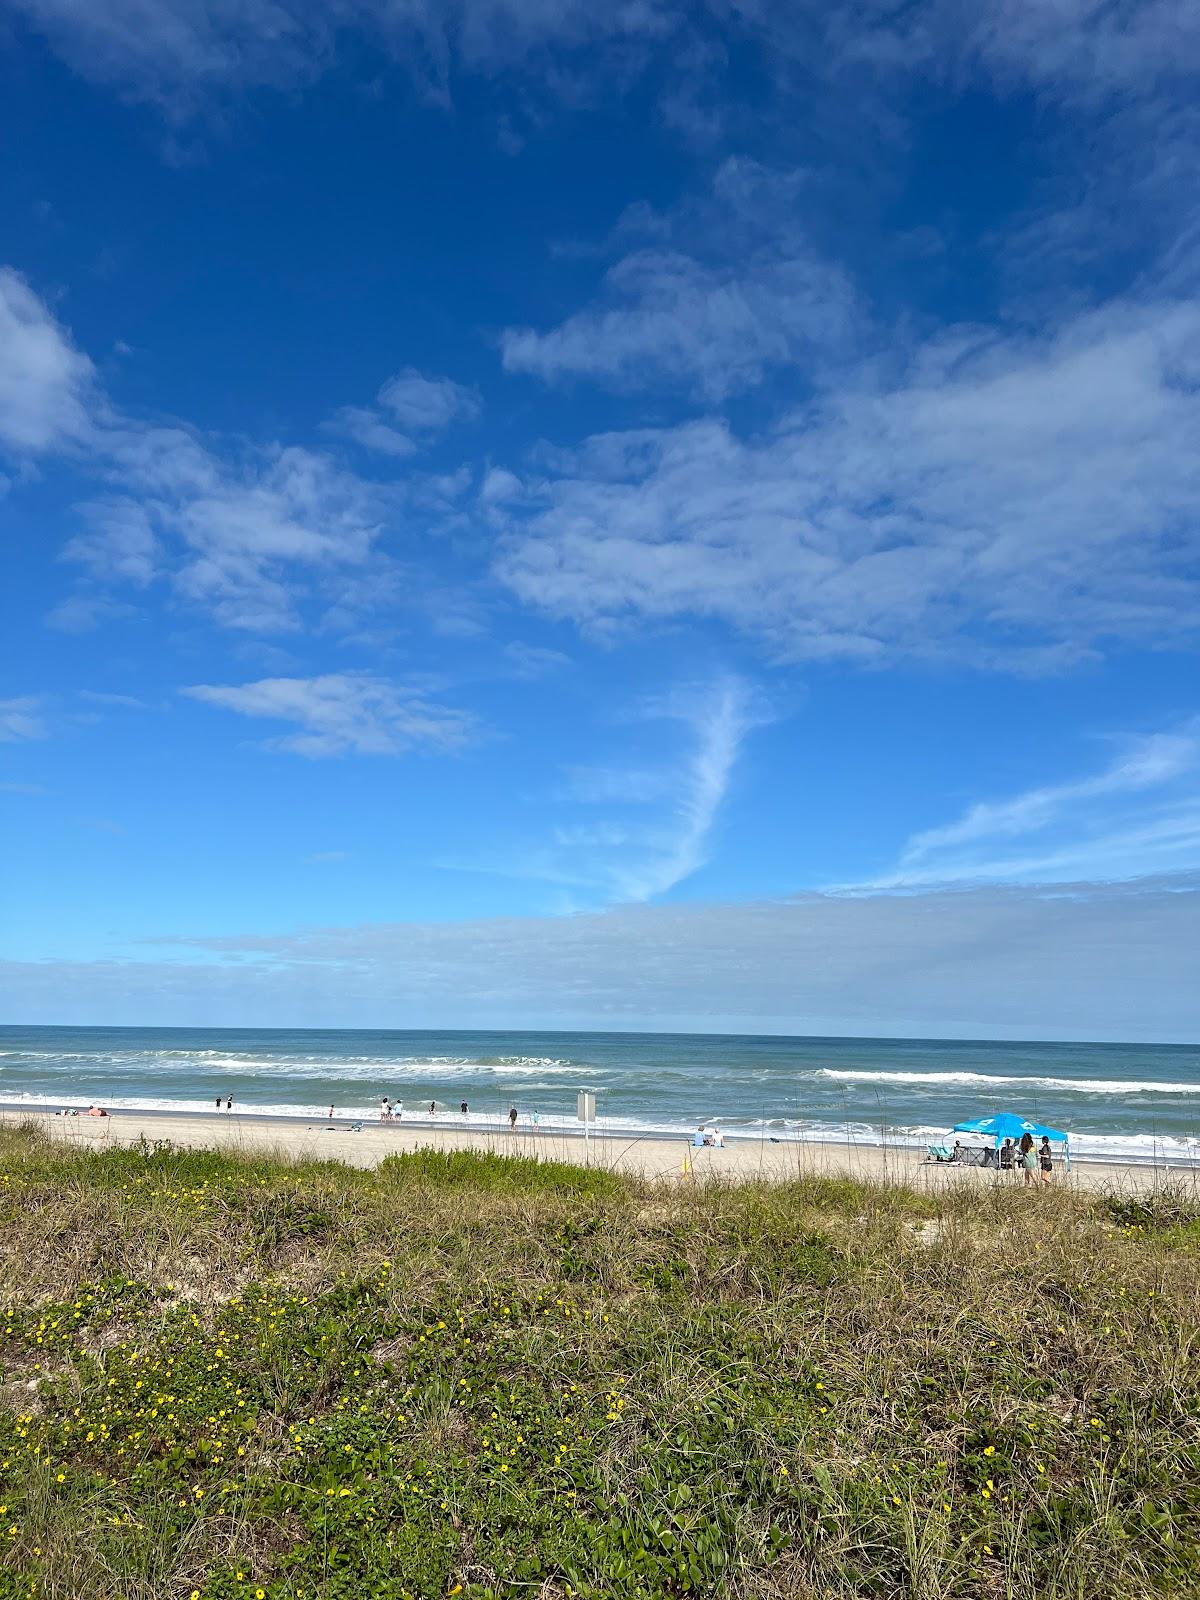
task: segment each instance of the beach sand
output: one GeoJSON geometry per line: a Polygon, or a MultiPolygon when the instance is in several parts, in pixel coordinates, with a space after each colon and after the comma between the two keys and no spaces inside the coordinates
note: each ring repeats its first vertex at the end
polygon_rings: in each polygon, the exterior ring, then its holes
{"type": "MultiPolygon", "coordinates": [[[[102,1119],[5,1110],[0,1119],[6,1125],[35,1123],[49,1138],[92,1148],[167,1140],[175,1146],[277,1154],[286,1159],[329,1159],[371,1168],[390,1154],[426,1149],[449,1150],[468,1149],[590,1165],[647,1178],[680,1181],[783,1181],[810,1174],[852,1176],[921,1186],[963,1182],[1020,1182],[989,1169],[964,1169],[923,1163],[919,1150],[847,1143],[731,1141],[722,1149],[694,1149],[683,1138],[594,1136],[585,1149],[584,1139],[550,1131],[487,1132],[446,1125],[368,1122],[356,1133],[348,1121],[266,1118],[228,1114],[145,1114],[122,1110],[102,1119]]],[[[1168,1180],[1200,1182],[1197,1168],[1076,1162],[1069,1174],[1057,1163],[1053,1181],[1081,1188],[1149,1188],[1168,1180]]]]}

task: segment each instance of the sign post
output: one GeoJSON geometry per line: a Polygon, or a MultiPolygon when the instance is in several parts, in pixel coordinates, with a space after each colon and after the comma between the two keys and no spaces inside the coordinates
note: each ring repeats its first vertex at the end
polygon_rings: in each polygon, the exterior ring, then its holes
{"type": "Polygon", "coordinates": [[[585,1164],[588,1159],[590,1151],[589,1140],[590,1125],[596,1120],[596,1099],[593,1091],[580,1091],[577,1095],[577,1119],[583,1122],[585,1143],[585,1164]]]}

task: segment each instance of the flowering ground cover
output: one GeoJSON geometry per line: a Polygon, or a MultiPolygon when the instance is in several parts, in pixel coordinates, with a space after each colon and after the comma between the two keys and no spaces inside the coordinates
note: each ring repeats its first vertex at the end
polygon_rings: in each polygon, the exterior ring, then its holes
{"type": "Polygon", "coordinates": [[[877,1596],[1120,1599],[1200,1593],[1200,1205],[1195,1189],[1169,1188],[1142,1201],[1000,1189],[927,1194],[810,1177],[777,1187],[660,1187],[577,1168],[466,1154],[393,1157],[375,1172],[154,1147],[89,1154],[13,1130],[0,1137],[0,1595],[78,1600],[438,1600],[443,1597],[877,1596]]]}

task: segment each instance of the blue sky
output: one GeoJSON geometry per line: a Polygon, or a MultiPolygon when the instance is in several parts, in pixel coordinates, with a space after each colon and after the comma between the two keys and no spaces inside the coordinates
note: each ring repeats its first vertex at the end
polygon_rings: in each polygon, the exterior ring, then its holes
{"type": "Polygon", "coordinates": [[[0,464],[5,682],[0,690],[1,996],[12,1021],[656,1027],[1195,1039],[1200,855],[1200,328],[1195,15],[1168,0],[844,5],[647,1],[598,8],[567,0],[237,0],[7,0],[0,10],[0,168],[0,464]]]}

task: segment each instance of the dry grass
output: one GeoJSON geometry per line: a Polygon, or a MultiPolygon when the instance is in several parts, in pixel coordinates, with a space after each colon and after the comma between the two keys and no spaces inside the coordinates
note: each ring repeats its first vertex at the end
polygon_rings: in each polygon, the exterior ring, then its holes
{"type": "Polygon", "coordinates": [[[0,1136],[0,1331],[0,1597],[238,1597],[567,1596],[896,1597],[1100,1600],[1200,1593],[1200,1204],[1183,1186],[1142,1199],[996,1189],[925,1194],[804,1175],[783,1186],[661,1188],[574,1168],[463,1154],[395,1157],[377,1171],[153,1148],[96,1152],[47,1145],[26,1131],[0,1136]]]}

